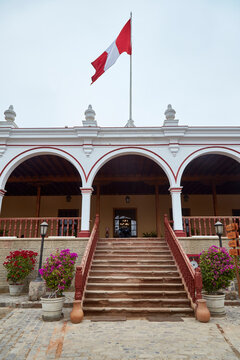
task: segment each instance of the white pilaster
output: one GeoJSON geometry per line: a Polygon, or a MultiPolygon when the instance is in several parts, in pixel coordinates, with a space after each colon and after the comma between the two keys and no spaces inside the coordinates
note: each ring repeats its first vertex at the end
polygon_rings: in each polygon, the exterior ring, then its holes
{"type": "Polygon", "coordinates": [[[89,232],[90,226],[90,219],[91,201],[91,197],[93,190],[93,188],[85,188],[81,187],[82,201],[81,220],[81,231],[79,235],[81,237],[88,237],[90,234],[90,230],[89,232]]]}
{"type": "Polygon", "coordinates": [[[169,190],[171,194],[172,202],[172,212],[174,224],[174,230],[177,236],[182,236],[184,235],[183,230],[182,218],[182,214],[181,197],[182,187],[179,187],[175,188],[170,188],[169,190]]]}
{"type": "Polygon", "coordinates": [[[6,191],[2,189],[0,189],[0,215],[1,213],[2,203],[4,195],[5,195],[6,191]]]}

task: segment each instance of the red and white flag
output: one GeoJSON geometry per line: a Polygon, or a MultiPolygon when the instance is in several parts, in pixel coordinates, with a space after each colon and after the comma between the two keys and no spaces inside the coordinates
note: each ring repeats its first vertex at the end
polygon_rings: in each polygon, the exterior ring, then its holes
{"type": "Polygon", "coordinates": [[[131,55],[132,51],[131,40],[131,19],[129,19],[129,20],[125,25],[114,42],[109,46],[107,50],[94,61],[91,63],[97,72],[92,76],[92,83],[96,81],[101,75],[115,63],[121,53],[125,52],[130,55],[131,55]]]}

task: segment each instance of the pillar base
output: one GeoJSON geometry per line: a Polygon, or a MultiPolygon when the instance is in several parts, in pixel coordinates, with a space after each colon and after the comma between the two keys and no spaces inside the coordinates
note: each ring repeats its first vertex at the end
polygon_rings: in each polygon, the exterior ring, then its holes
{"type": "Polygon", "coordinates": [[[85,237],[83,238],[87,237],[90,237],[90,231],[88,230],[82,230],[78,233],[78,237],[85,237]]]}
{"type": "Polygon", "coordinates": [[[186,235],[185,231],[181,230],[174,230],[176,236],[179,237],[186,237],[186,235]]]}

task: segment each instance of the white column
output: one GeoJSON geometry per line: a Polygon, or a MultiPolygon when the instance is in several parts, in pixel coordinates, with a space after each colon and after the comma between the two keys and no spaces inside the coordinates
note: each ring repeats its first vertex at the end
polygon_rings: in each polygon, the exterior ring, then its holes
{"type": "Polygon", "coordinates": [[[6,192],[5,190],[1,189],[0,190],[0,214],[1,212],[3,198],[6,192]]]}
{"type": "Polygon", "coordinates": [[[173,219],[174,223],[173,226],[175,233],[179,236],[184,236],[182,218],[182,212],[181,199],[181,195],[182,187],[177,187],[179,188],[170,188],[169,190],[171,194],[172,202],[172,211],[173,219]]]}
{"type": "Polygon", "coordinates": [[[91,197],[93,190],[93,188],[82,188],[81,186],[82,201],[81,220],[81,231],[79,235],[81,237],[88,237],[90,234],[90,230],[89,232],[90,226],[90,219],[91,201],[91,197]]]}

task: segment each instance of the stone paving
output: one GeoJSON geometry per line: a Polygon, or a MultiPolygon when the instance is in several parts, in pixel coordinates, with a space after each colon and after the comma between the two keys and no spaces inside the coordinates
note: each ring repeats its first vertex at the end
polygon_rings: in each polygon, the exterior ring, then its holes
{"type": "MultiPolygon", "coordinates": [[[[29,301],[28,298],[28,294],[24,294],[19,296],[10,296],[9,293],[0,293],[0,308],[3,307],[11,307],[16,308],[14,307],[21,308],[40,308],[41,306],[41,302],[39,301],[29,301]]],[[[72,309],[74,297],[74,292],[66,292],[64,293],[65,297],[65,301],[64,306],[67,307],[71,307],[72,309]]]]}
{"type": "Polygon", "coordinates": [[[240,359],[240,307],[226,307],[227,315],[223,318],[212,318],[208,324],[199,323],[193,318],[180,318],[175,321],[166,321],[154,322],[146,320],[133,320],[109,322],[97,322],[86,320],[79,324],[72,324],[69,319],[71,309],[64,307],[64,319],[58,322],[43,322],[41,318],[41,309],[35,308],[28,309],[20,308],[1,308],[1,314],[5,311],[5,316],[0,319],[0,360],[7,360],[35,360],[44,359],[93,360],[178,360],[192,359],[217,360],[240,359]]]}

